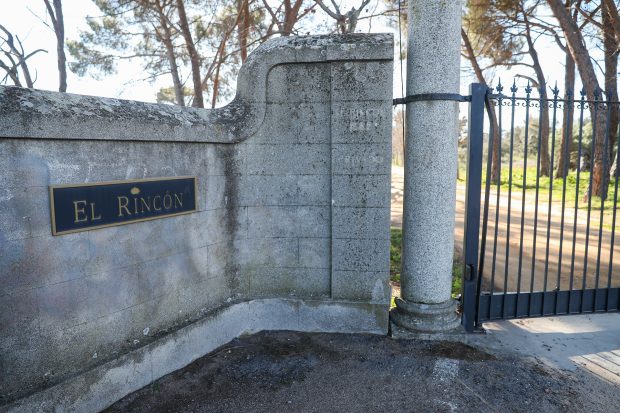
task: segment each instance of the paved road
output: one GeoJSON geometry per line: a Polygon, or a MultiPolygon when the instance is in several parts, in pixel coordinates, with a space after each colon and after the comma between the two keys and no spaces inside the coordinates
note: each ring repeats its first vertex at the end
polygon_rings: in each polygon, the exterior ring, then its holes
{"type": "MultiPolygon", "coordinates": [[[[587,212],[580,210],[577,215],[577,229],[573,245],[574,209],[569,207],[565,208],[564,230],[561,226],[562,215],[561,202],[552,202],[549,244],[547,248],[547,238],[548,204],[545,196],[540,196],[539,205],[536,244],[534,249],[535,206],[533,194],[527,193],[523,227],[524,231],[523,242],[520,242],[521,214],[522,196],[518,191],[511,195],[510,231],[507,231],[508,207],[509,198],[506,193],[500,192],[499,209],[496,221],[497,192],[492,191],[491,195],[489,224],[487,238],[487,248],[485,256],[485,285],[489,286],[493,277],[496,291],[502,291],[505,284],[507,291],[516,291],[519,278],[522,291],[528,291],[533,284],[534,291],[541,291],[545,284],[545,274],[547,275],[546,290],[554,290],[558,284],[558,269],[561,263],[559,282],[560,290],[569,290],[572,271],[574,289],[580,289],[583,281],[584,266],[587,262],[586,288],[595,288],[598,266],[599,287],[606,287],[611,272],[611,286],[620,287],[620,239],[616,236],[612,258],[611,253],[611,230],[603,229],[601,239],[600,259],[598,256],[599,232],[599,214],[593,211],[591,217],[591,226],[588,241],[588,259],[585,260],[587,212]],[[496,253],[494,270],[492,265],[494,248],[496,253]],[[521,254],[521,277],[519,277],[519,258],[521,254]],[[500,223],[495,237],[495,222],[500,223]],[[575,259],[572,267],[573,246],[575,259]],[[506,267],[506,257],[508,253],[509,259],[506,267]],[[532,272],[535,276],[532,284],[532,272]],[[547,254],[549,258],[546,268],[547,254]]],[[[391,225],[399,228],[402,224],[403,176],[403,167],[392,166],[392,208],[391,225]]],[[[464,211],[465,185],[460,183],[457,188],[455,243],[456,250],[461,251],[464,234],[464,211]]],[[[620,225],[616,224],[616,232],[620,231],[620,225]]]]}

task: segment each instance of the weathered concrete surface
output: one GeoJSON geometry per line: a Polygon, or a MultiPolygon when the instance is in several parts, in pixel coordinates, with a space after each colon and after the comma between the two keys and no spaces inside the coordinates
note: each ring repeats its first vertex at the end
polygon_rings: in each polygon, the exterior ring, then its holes
{"type": "Polygon", "coordinates": [[[162,376],[184,367],[198,358],[237,337],[265,330],[287,330],[315,332],[381,333],[387,320],[387,314],[382,306],[359,303],[346,303],[281,299],[268,299],[241,302],[212,312],[205,317],[135,350],[68,380],[4,407],[10,411],[55,411],[98,412],[132,391],[136,391],[162,376]],[[375,318],[369,318],[368,313],[374,313],[375,318]]]}
{"type": "Polygon", "coordinates": [[[582,370],[594,376],[612,383],[620,387],[620,313],[599,313],[554,317],[550,317],[491,322],[483,324],[487,332],[486,336],[477,336],[475,342],[496,351],[511,352],[536,358],[555,368],[573,371],[582,370]]]}
{"type": "Polygon", "coordinates": [[[282,411],[305,412],[449,412],[613,412],[620,403],[620,394],[617,387],[581,372],[564,372],[550,368],[540,361],[510,354],[487,352],[479,348],[457,343],[399,340],[367,335],[305,334],[286,332],[269,332],[235,340],[228,345],[180,370],[159,380],[113,405],[107,412],[269,412],[282,411]]]}
{"type": "MultiPolygon", "coordinates": [[[[0,312],[0,405],[14,401],[77,377],[96,388],[98,378],[87,379],[90,372],[154,341],[168,344],[175,330],[211,316],[213,310],[257,298],[291,298],[316,303],[318,309],[299,321],[299,329],[319,329],[333,318],[347,331],[387,333],[389,296],[389,192],[393,42],[390,35],[354,35],[277,39],[259,48],[240,73],[237,97],[231,106],[213,111],[0,87],[0,246],[0,308],[12,310],[0,312]],[[198,213],[60,236],[51,237],[48,185],[187,175],[198,177],[198,213]],[[350,324],[343,323],[343,315],[351,315],[350,324]]],[[[133,373],[125,380],[127,392],[171,370],[133,373]]],[[[90,392],[75,400],[74,410],[89,411],[100,395],[90,392]]],[[[275,319],[267,328],[276,329],[281,319],[275,319]]],[[[239,331],[233,323],[231,337],[239,331]]]]}

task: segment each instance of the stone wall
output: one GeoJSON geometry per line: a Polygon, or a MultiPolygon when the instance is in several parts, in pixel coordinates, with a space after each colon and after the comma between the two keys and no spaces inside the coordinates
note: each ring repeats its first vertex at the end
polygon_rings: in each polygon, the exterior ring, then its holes
{"type": "Polygon", "coordinates": [[[0,88],[0,311],[0,405],[17,410],[61,408],[92,412],[208,352],[239,334],[266,329],[387,333],[389,297],[389,240],[392,68],[392,37],[387,35],[348,35],[274,39],[255,51],[239,73],[237,96],[229,106],[212,110],[196,109],[5,87],[0,88]],[[174,176],[198,177],[198,213],[52,237],[50,228],[49,185],[174,176]]]}

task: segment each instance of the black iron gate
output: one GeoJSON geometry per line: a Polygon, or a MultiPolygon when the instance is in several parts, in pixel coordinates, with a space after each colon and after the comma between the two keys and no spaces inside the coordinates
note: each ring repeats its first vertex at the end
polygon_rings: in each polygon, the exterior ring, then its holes
{"type": "Polygon", "coordinates": [[[463,323],[468,332],[487,320],[594,312],[618,311],[620,307],[620,246],[615,240],[619,176],[620,144],[617,116],[618,102],[600,92],[589,101],[583,91],[576,97],[569,93],[560,97],[557,87],[547,92],[526,87],[519,89],[515,82],[506,96],[501,85],[492,91],[482,84],[472,84],[469,110],[464,254],[465,264],[463,291],[463,323]]]}

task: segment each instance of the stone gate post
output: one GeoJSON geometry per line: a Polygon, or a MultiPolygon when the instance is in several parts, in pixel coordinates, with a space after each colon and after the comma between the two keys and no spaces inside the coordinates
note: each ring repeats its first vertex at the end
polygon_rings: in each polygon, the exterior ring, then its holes
{"type": "MultiPolygon", "coordinates": [[[[423,100],[408,103],[406,121],[407,132],[406,145],[403,232],[402,299],[397,300],[397,306],[391,314],[393,332],[396,336],[413,331],[426,333],[448,331],[458,327],[459,321],[456,312],[456,302],[451,299],[451,288],[454,234],[455,193],[456,187],[458,102],[445,100],[423,100]]],[[[409,13],[407,75],[407,96],[432,93],[459,93],[460,57],[461,2],[452,0],[409,0],[409,13]]]]}

